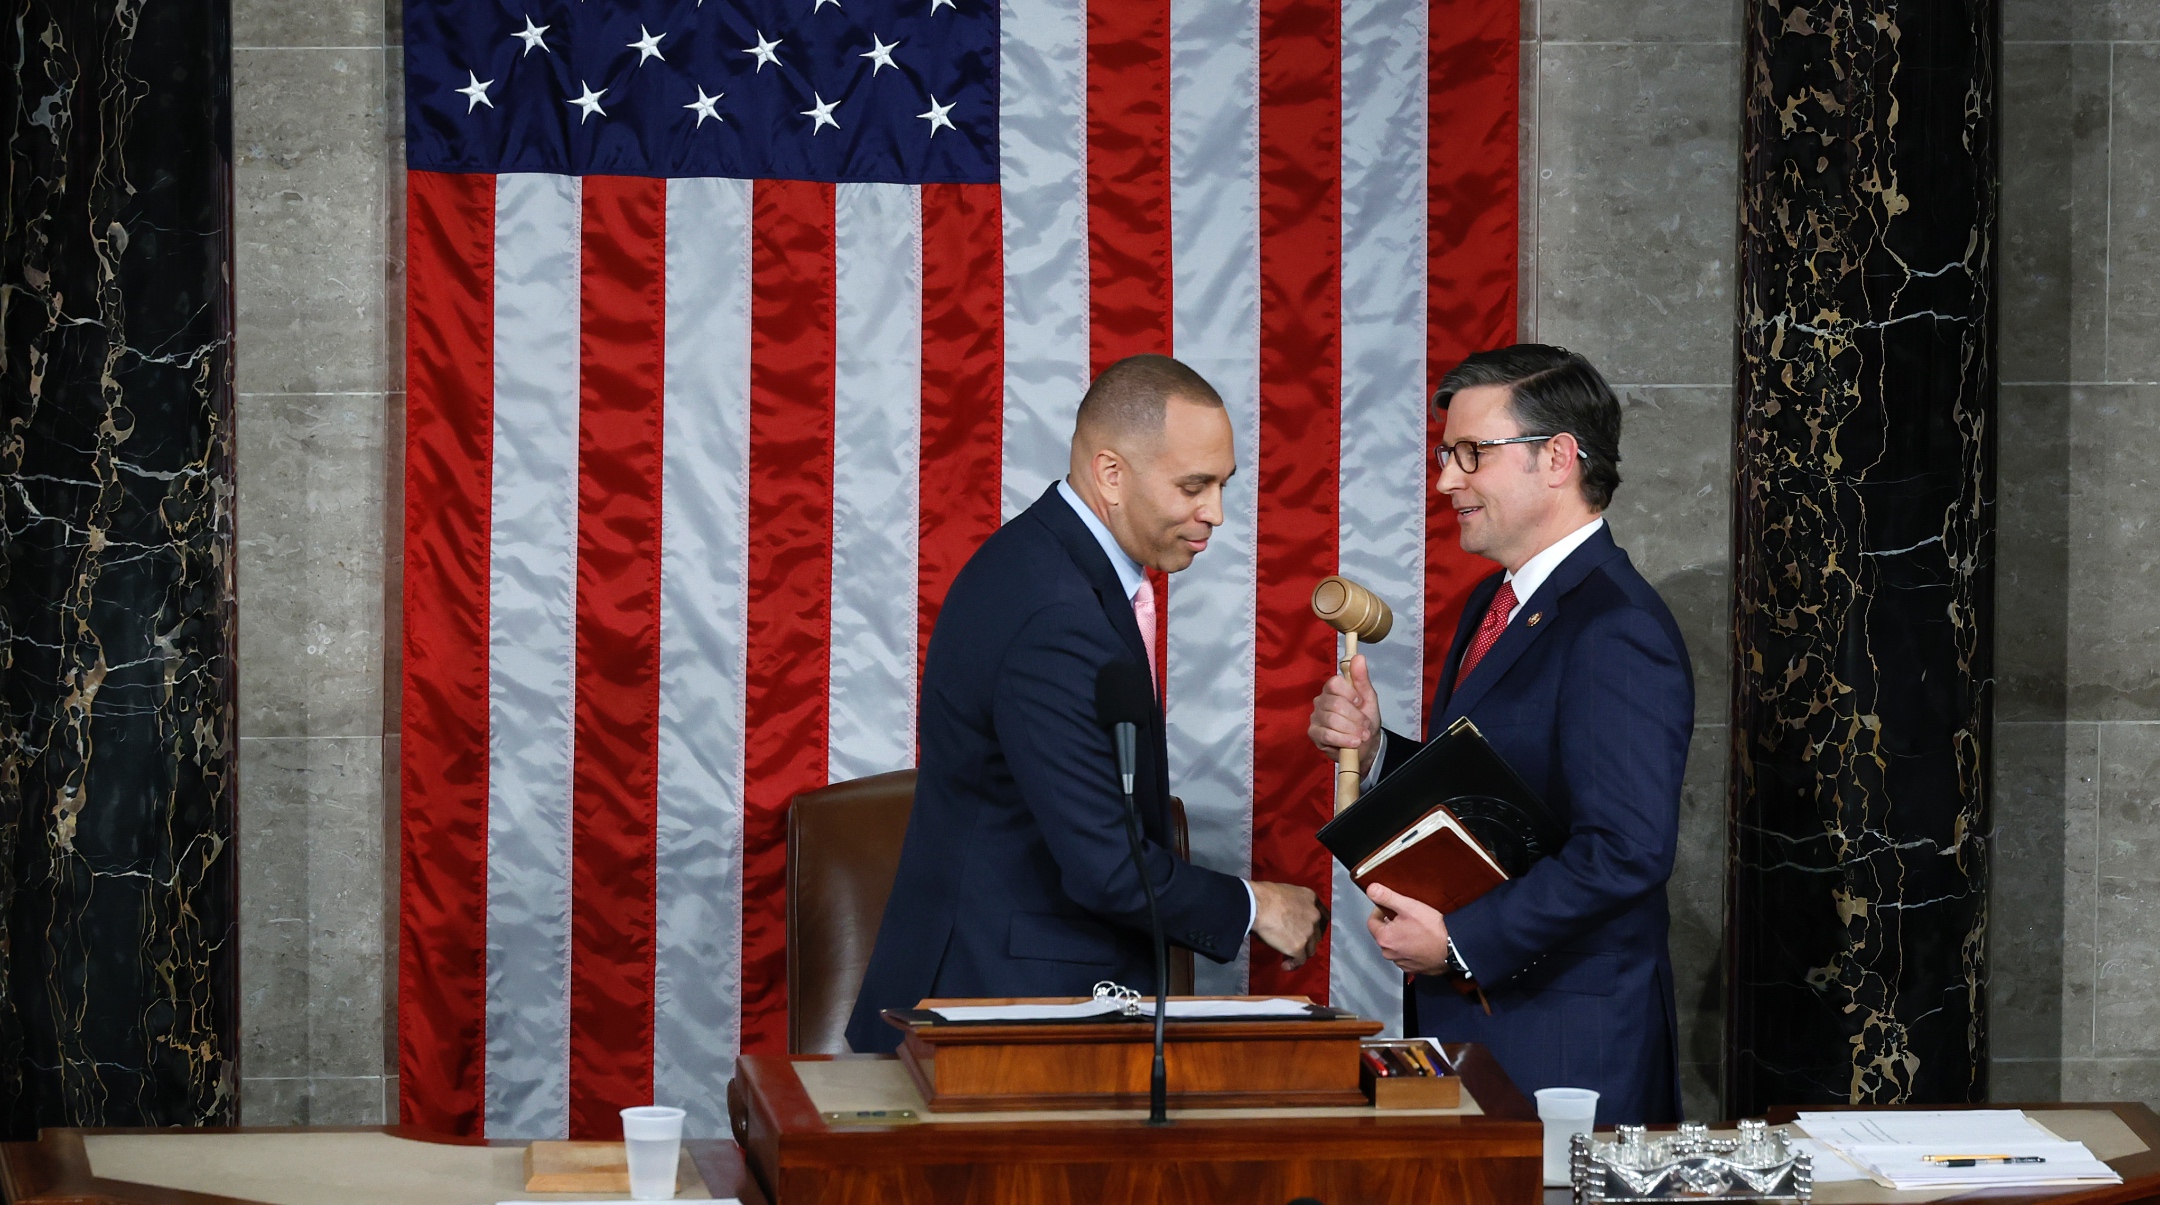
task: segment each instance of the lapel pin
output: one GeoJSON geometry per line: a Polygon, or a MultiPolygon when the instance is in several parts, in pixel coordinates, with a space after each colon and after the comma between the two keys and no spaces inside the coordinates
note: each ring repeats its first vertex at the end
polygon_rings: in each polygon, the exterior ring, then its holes
{"type": "Polygon", "coordinates": [[[1542,620],[1542,612],[1534,613],[1527,618],[1526,625],[1530,627],[1534,627],[1542,620]]]}

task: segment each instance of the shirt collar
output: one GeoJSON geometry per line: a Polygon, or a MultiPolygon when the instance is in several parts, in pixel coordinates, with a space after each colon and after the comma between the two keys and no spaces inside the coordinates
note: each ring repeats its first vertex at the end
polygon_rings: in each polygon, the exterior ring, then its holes
{"type": "Polygon", "coordinates": [[[1557,541],[1525,562],[1521,568],[1507,575],[1504,580],[1513,586],[1516,599],[1516,609],[1520,609],[1536,592],[1550,575],[1570,555],[1605,525],[1601,515],[1557,541]]]}
{"type": "Polygon", "coordinates": [[[1066,481],[1060,480],[1056,487],[1059,494],[1081,519],[1107,556],[1119,579],[1127,599],[1131,598],[1147,581],[1144,569],[1122,549],[1113,535],[1100,519],[1070,487],[1066,481]]]}

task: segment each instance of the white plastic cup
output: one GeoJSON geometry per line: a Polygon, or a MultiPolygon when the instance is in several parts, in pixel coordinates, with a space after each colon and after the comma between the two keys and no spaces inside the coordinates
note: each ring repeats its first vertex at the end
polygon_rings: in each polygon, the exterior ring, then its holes
{"type": "Polygon", "coordinates": [[[671,1200],[675,1198],[678,1163],[685,1111],[679,1108],[660,1106],[639,1106],[621,1109],[631,1198],[635,1200],[671,1200]]]}
{"type": "Polygon", "coordinates": [[[1567,1087],[1553,1087],[1535,1090],[1537,1110],[1543,1126],[1543,1179],[1546,1187],[1565,1187],[1571,1184],[1570,1154],[1572,1135],[1592,1133],[1599,1094],[1595,1090],[1567,1087]]]}

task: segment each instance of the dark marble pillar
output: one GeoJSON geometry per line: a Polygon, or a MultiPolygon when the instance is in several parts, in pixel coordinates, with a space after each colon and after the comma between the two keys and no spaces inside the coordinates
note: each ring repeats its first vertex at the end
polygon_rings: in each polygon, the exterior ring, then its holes
{"type": "Polygon", "coordinates": [[[225,0],[15,0],[5,18],[5,61],[11,66],[0,382],[0,758],[0,1103],[15,1137],[38,1125],[164,1125],[232,1122],[237,1103],[232,512],[230,33],[225,0]]]}
{"type": "Polygon", "coordinates": [[[1994,347],[1998,14],[1991,0],[1746,0],[1736,480],[1732,820],[1727,1109],[1745,1117],[1775,1103],[1981,1100],[1986,1094],[1986,948],[1996,385],[1994,347]]]}

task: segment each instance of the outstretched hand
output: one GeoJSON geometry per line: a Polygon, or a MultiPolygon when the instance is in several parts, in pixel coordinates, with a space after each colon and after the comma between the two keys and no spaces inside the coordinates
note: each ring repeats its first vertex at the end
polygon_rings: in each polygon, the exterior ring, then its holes
{"type": "Polygon", "coordinates": [[[1252,934],[1283,955],[1284,969],[1295,970],[1313,955],[1329,923],[1328,910],[1310,888],[1288,884],[1254,881],[1250,885],[1254,896],[1255,914],[1252,934]]]}

